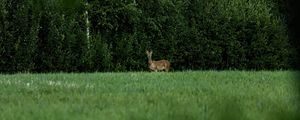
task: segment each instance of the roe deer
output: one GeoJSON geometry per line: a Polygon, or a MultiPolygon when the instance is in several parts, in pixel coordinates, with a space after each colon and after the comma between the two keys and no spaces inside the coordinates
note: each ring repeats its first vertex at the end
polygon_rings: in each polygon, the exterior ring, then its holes
{"type": "Polygon", "coordinates": [[[168,60],[164,60],[154,61],[152,59],[152,51],[148,51],[147,49],[146,53],[148,58],[149,69],[156,72],[159,70],[166,70],[164,71],[168,72],[170,68],[170,62],[168,60]]]}

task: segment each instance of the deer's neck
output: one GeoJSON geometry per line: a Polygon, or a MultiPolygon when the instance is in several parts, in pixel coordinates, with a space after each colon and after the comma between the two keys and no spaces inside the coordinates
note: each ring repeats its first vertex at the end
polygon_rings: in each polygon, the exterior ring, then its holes
{"type": "Polygon", "coordinates": [[[150,59],[148,61],[149,64],[152,64],[153,61],[150,59]]]}

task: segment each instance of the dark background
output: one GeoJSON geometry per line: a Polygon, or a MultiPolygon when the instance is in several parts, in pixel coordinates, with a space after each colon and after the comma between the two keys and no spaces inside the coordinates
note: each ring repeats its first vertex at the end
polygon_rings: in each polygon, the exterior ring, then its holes
{"type": "Polygon", "coordinates": [[[299,28],[298,1],[294,0],[181,0],[136,0],[136,3],[132,0],[89,0],[86,6],[87,1],[75,0],[50,0],[46,1],[36,0],[1,0],[0,6],[0,73],[30,72],[82,72],[105,71],[148,71],[146,50],[153,50],[153,60],[168,59],[171,63],[172,70],[206,70],[210,69],[217,70],[264,70],[299,69],[299,34],[297,28],[299,28]],[[88,15],[89,22],[90,38],[86,37],[86,19],[88,15]],[[86,9],[89,15],[84,14],[86,9]]]}

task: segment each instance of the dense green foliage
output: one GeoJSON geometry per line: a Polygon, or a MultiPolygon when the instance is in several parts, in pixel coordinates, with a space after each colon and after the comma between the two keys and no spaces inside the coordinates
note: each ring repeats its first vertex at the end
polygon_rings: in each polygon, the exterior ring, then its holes
{"type": "Polygon", "coordinates": [[[77,71],[112,71],[147,70],[147,58],[144,50],[153,49],[153,59],[167,59],[171,61],[171,65],[173,70],[194,69],[272,69],[291,68],[291,64],[297,60],[292,55],[293,50],[288,39],[287,27],[280,11],[280,7],[276,4],[276,0],[271,1],[267,0],[122,0],[89,0],[87,5],[85,1],[77,0],[49,0],[45,1],[37,0],[0,0],[0,72],[23,72],[30,71],[34,72],[77,71]],[[89,38],[86,33],[87,26],[91,32],[89,38]],[[89,20],[88,25],[86,21],[87,16],[89,20]],[[88,15],[84,14],[87,9],[88,15]]]}
{"type": "Polygon", "coordinates": [[[0,75],[0,115],[1,119],[14,120],[25,120],[32,119],[55,120],[59,119],[70,120],[156,120],[225,120],[300,120],[297,118],[299,107],[298,94],[294,85],[294,72],[288,71],[277,71],[273,72],[265,71],[191,71],[189,72],[155,73],[140,72],[118,73],[100,73],[78,74],[66,74],[62,73],[54,74],[28,74],[0,75]]]}

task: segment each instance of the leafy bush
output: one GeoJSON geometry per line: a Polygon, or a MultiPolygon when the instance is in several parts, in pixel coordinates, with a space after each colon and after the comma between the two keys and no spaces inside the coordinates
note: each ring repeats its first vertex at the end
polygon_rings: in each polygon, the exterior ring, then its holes
{"type": "Polygon", "coordinates": [[[0,34],[1,45],[0,52],[0,72],[22,72],[26,71],[41,72],[51,72],[64,71],[68,72],[85,71],[116,71],[147,70],[147,58],[144,50],[150,49],[154,51],[153,59],[167,59],[171,61],[172,68],[176,70],[193,69],[282,69],[291,68],[290,63],[295,63],[296,58],[288,58],[292,56],[291,41],[288,40],[287,26],[280,11],[283,7],[278,5],[277,0],[270,1],[266,0],[125,0],[121,1],[117,0],[89,0],[87,5],[84,0],[51,0],[47,1],[31,0],[22,0],[12,1],[2,0],[0,3],[0,34]],[[90,36],[86,35],[87,27],[90,31],[90,36]],[[86,23],[87,18],[90,23],[86,23]],[[294,60],[290,62],[287,60],[294,60]]]}

